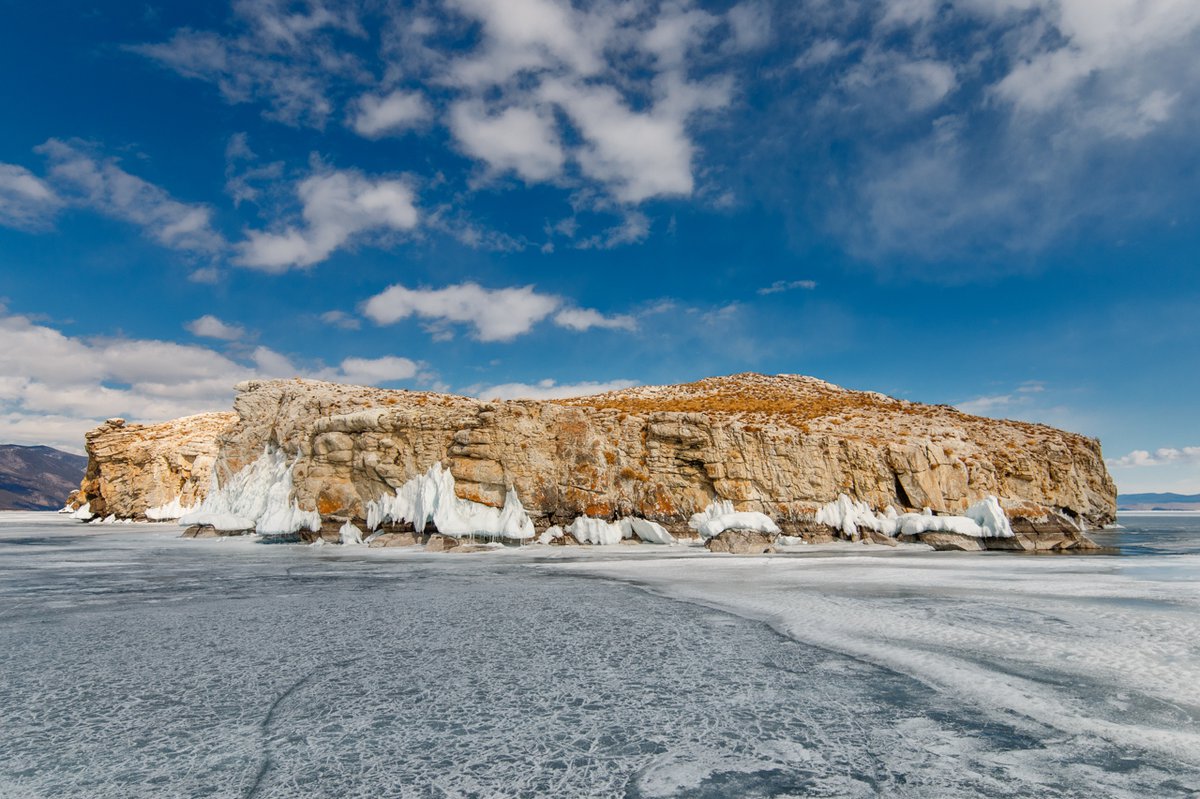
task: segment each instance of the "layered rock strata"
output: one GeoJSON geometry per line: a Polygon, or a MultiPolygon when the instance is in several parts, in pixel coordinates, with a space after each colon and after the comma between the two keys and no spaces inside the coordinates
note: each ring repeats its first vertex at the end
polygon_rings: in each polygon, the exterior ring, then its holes
{"type": "Polygon", "coordinates": [[[85,435],[88,466],[79,491],[70,498],[74,507],[87,503],[95,516],[142,519],[148,510],[177,502],[184,506],[196,505],[210,488],[212,468],[219,457],[219,437],[239,420],[231,411],[190,416],[159,424],[147,425],[126,423],[123,419],[111,419],[85,435]]]}
{"type": "Polygon", "coordinates": [[[88,435],[90,466],[82,491],[96,513],[134,516],[184,490],[199,497],[208,464],[222,484],[274,444],[294,457],[295,502],[328,518],[363,520],[366,504],[440,463],[452,472],[459,497],[500,508],[513,487],[539,531],[584,516],[609,519],[636,517],[659,522],[673,533],[688,536],[687,519],[715,500],[730,500],[738,511],[760,511],[775,520],[786,534],[822,538],[832,531],[814,521],[816,509],[844,494],[874,506],[954,515],[986,496],[998,496],[1016,531],[1036,539],[1115,520],[1115,490],[1096,440],[1041,425],[973,417],[946,406],[923,405],[868,392],[849,391],[806,376],[742,374],[678,386],[648,387],[558,401],[485,401],[443,394],[385,390],[300,380],[255,381],[239,385],[233,414],[212,414],[149,427],[107,424],[88,435]]]}

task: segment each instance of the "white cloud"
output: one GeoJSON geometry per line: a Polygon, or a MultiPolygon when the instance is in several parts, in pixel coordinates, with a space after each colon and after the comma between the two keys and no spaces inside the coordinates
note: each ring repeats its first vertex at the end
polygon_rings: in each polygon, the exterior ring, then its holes
{"type": "Polygon", "coordinates": [[[451,106],[449,122],[450,128],[465,153],[488,164],[491,170],[498,173],[512,171],[529,183],[551,180],[561,174],[565,159],[552,115],[541,111],[517,107],[511,107],[490,115],[481,103],[474,101],[462,101],[451,106]]]}
{"type": "Polygon", "coordinates": [[[817,286],[817,282],[813,280],[805,279],[799,280],[779,280],[774,282],[769,286],[764,287],[757,290],[757,294],[762,295],[769,295],[798,289],[807,290],[814,290],[817,286]]]}
{"type": "Polygon", "coordinates": [[[325,379],[349,383],[375,385],[411,379],[418,374],[419,364],[407,358],[392,356],[386,356],[372,359],[362,358],[348,358],[343,360],[336,371],[319,373],[333,375],[325,379]]]}
{"type": "Polygon", "coordinates": [[[94,155],[81,143],[51,139],[34,149],[49,160],[48,178],[66,202],[90,208],[99,213],[137,225],[161,244],[170,248],[199,253],[216,253],[225,247],[224,239],[210,226],[211,212],[206,205],[179,202],[163,189],[121,169],[114,159],[103,159],[94,155]]]}
{"type": "Polygon", "coordinates": [[[982,396],[959,403],[955,407],[962,412],[975,415],[981,415],[996,412],[1001,409],[1024,403],[1026,398],[1009,394],[982,396]]]}
{"type": "Polygon", "coordinates": [[[227,324],[215,316],[206,314],[184,325],[185,329],[197,336],[229,341],[236,341],[245,337],[246,331],[242,326],[227,324]]]}
{"type": "Polygon", "coordinates": [[[203,80],[215,84],[228,103],[263,101],[269,106],[265,116],[287,124],[322,127],[334,108],[330,97],[335,79],[366,83],[372,78],[353,55],[338,47],[333,36],[339,33],[361,38],[364,34],[354,9],[346,3],[336,8],[321,2],[308,3],[304,12],[276,0],[239,0],[233,4],[234,22],[242,31],[236,36],[223,36],[209,32],[180,29],[166,42],[133,46],[128,49],[153,60],[187,78],[203,80]]]}
{"type": "MultiPolygon", "coordinates": [[[[642,241],[650,234],[650,219],[643,213],[636,211],[627,211],[620,223],[578,242],[576,246],[581,249],[609,249],[642,241]]],[[[573,237],[578,226],[569,218],[559,223],[559,232],[573,237]]]]}
{"type": "MultiPolygon", "coordinates": [[[[1076,98],[1088,82],[1111,79],[1139,85],[1138,99],[1149,95],[1154,87],[1144,85],[1145,78],[1155,79],[1154,72],[1140,69],[1146,59],[1182,46],[1189,55],[1194,54],[1194,36],[1200,29],[1200,5],[1182,0],[1043,0],[1034,4],[1043,18],[1059,36],[1028,43],[1011,70],[995,87],[996,94],[1021,109],[1036,112],[1051,111],[1076,98]]],[[[1165,121],[1167,110],[1160,105],[1149,113],[1165,121]]]]}
{"type": "Polygon", "coordinates": [[[382,326],[414,316],[429,320],[435,324],[458,323],[471,325],[479,341],[507,341],[526,333],[560,306],[562,300],[557,296],[536,293],[533,286],[498,289],[486,289],[472,281],[439,289],[410,289],[402,285],[391,286],[365,303],[363,311],[366,316],[382,326]]]}
{"type": "Polygon", "coordinates": [[[450,78],[460,85],[477,88],[503,83],[524,71],[546,69],[557,66],[564,67],[583,75],[596,74],[604,65],[601,50],[604,36],[609,26],[601,15],[587,15],[568,4],[547,0],[508,0],[502,4],[487,0],[451,0],[451,6],[482,23],[484,36],[480,50],[460,59],[453,65],[450,78]]]}
{"type": "Polygon", "coordinates": [[[397,90],[385,96],[365,94],[356,101],[351,125],[359,135],[372,139],[390,135],[396,135],[417,128],[432,118],[434,109],[420,92],[397,90]]]}
{"type": "Polygon", "coordinates": [[[50,186],[25,168],[14,164],[0,163],[0,225],[29,230],[45,229],[62,204],[61,200],[50,186]]]}
{"type": "Polygon", "coordinates": [[[564,308],[555,315],[554,322],[559,326],[578,331],[584,331],[595,328],[633,330],[637,329],[637,322],[633,316],[625,314],[606,316],[595,309],[581,308],[564,308]]]}
{"type": "Polygon", "coordinates": [[[338,310],[332,310],[322,313],[320,316],[321,321],[327,324],[346,330],[356,330],[361,327],[361,323],[359,319],[345,312],[338,310]]]}
{"type": "Polygon", "coordinates": [[[298,367],[289,358],[266,347],[255,348],[248,364],[202,346],[160,340],[71,336],[23,316],[0,312],[0,425],[0,438],[23,443],[40,443],[80,450],[83,433],[105,418],[118,415],[135,421],[159,421],[199,412],[229,409],[235,383],[250,378],[305,376],[339,381],[373,384],[420,378],[418,364],[403,357],[347,358],[336,367],[298,367]]]}
{"type": "Polygon", "coordinates": [[[241,265],[274,273],[281,273],[293,267],[307,267],[324,260],[356,236],[372,232],[407,231],[417,226],[418,214],[412,189],[400,179],[370,178],[355,170],[319,172],[303,180],[296,189],[301,202],[304,227],[289,227],[279,232],[249,231],[245,240],[237,245],[238,255],[236,261],[241,265]]]}
{"type": "Polygon", "coordinates": [[[480,388],[474,387],[467,390],[482,400],[505,400],[522,399],[545,400],[594,395],[623,389],[638,385],[636,381],[621,379],[604,382],[583,382],[572,384],[559,384],[551,379],[545,379],[534,384],[516,383],[509,383],[480,388]]]}
{"type": "Polygon", "coordinates": [[[1200,464],[1200,446],[1189,446],[1178,448],[1160,448],[1152,452],[1147,450],[1134,450],[1122,457],[1107,460],[1108,466],[1113,467],[1129,468],[1162,466],[1176,464],[1200,464]]]}

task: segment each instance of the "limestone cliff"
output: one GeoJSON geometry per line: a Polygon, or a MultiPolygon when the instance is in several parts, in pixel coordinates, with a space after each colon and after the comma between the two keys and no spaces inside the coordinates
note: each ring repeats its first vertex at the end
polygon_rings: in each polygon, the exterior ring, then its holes
{"type": "Polygon", "coordinates": [[[1071,522],[1099,526],[1115,519],[1115,486],[1105,469],[1098,441],[1041,425],[974,417],[945,406],[922,405],[867,392],[850,391],[806,376],[742,374],[678,386],[646,387],[561,401],[484,401],[442,394],[385,390],[300,380],[255,381],[239,385],[233,416],[218,414],[149,427],[106,425],[88,435],[91,463],[83,491],[97,512],[133,515],[184,490],[195,496],[207,484],[203,473],[214,453],[217,478],[223,482],[273,444],[296,456],[295,495],[300,506],[328,516],[363,517],[365,504],[439,462],[451,469],[460,497],[499,507],[513,486],[538,527],[567,523],[576,516],[642,516],[680,532],[688,516],[715,499],[730,499],[739,510],[763,511],[791,532],[811,529],[814,510],[844,493],[873,505],[955,514],[986,495],[998,496],[1019,531],[1071,522]],[[187,439],[191,460],[178,447],[187,439]],[[187,427],[186,437],[169,431],[187,427]]]}
{"type": "Polygon", "coordinates": [[[211,471],[218,455],[218,436],[237,421],[237,416],[229,411],[190,416],[155,425],[128,424],[123,419],[111,419],[86,435],[88,466],[79,491],[71,498],[74,505],[89,503],[91,512],[101,517],[112,515],[122,518],[143,518],[147,510],[178,500],[184,506],[196,504],[209,488],[211,471]]]}

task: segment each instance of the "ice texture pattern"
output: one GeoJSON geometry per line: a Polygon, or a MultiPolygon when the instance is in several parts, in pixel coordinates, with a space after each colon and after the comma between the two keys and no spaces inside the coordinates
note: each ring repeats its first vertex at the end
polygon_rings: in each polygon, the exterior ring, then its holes
{"type": "Polygon", "coordinates": [[[1030,557],[854,548],[768,558],[716,559],[689,547],[511,548],[470,556],[339,546],[260,546],[247,539],[179,539],[174,525],[85,527],[53,514],[0,513],[0,796],[13,799],[158,799],[162,797],[336,797],[580,796],[631,799],[741,797],[1029,797],[1182,799],[1200,792],[1198,733],[1200,609],[1200,517],[1180,528],[1191,550],[1143,534],[1139,557],[1030,557]]]}

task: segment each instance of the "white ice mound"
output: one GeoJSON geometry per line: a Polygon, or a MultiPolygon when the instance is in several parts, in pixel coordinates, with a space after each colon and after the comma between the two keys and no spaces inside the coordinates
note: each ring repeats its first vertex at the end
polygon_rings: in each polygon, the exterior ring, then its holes
{"type": "Polygon", "coordinates": [[[564,531],[560,526],[555,525],[546,529],[537,539],[537,544],[549,545],[554,541],[564,537],[564,531]]]}
{"type": "Polygon", "coordinates": [[[662,525],[640,518],[626,517],[614,522],[583,516],[577,518],[566,528],[580,543],[598,545],[616,545],[623,539],[631,539],[635,537],[645,542],[666,545],[676,543],[674,538],[662,525]]]}
{"type": "Polygon", "coordinates": [[[778,534],[781,530],[768,516],[759,512],[736,512],[730,500],[719,500],[710,504],[704,511],[691,515],[688,525],[706,539],[714,537],[727,530],[734,529],[755,531],[770,534],[778,534]]]}
{"type": "Polygon", "coordinates": [[[853,540],[858,538],[861,530],[868,529],[892,537],[901,534],[914,536],[929,532],[948,532],[978,538],[1002,538],[1014,535],[1007,517],[996,498],[990,496],[969,506],[964,516],[934,516],[931,512],[898,514],[891,505],[881,513],[876,513],[865,502],[855,502],[842,493],[837,500],[822,507],[817,512],[815,520],[839,530],[847,537],[853,540]]]}
{"type": "Polygon", "coordinates": [[[534,526],[513,488],[508,490],[503,508],[497,508],[457,497],[453,475],[439,464],[433,465],[425,475],[414,477],[398,488],[394,495],[386,495],[367,503],[367,526],[371,531],[388,522],[410,522],[420,534],[431,521],[441,534],[456,537],[473,535],[514,540],[526,540],[535,537],[534,526]]]}
{"type": "Polygon", "coordinates": [[[199,505],[189,506],[182,505],[181,497],[176,497],[171,501],[152,508],[148,508],[145,512],[146,518],[155,521],[175,520],[199,510],[199,505]]]}
{"type": "Polygon", "coordinates": [[[226,486],[220,486],[214,470],[212,488],[198,509],[179,518],[181,524],[208,524],[219,530],[243,530],[254,529],[259,535],[278,535],[294,533],[304,528],[317,533],[322,528],[319,512],[302,510],[293,498],[293,472],[295,461],[290,461],[282,451],[271,445],[267,450],[256,460],[235,474],[226,486]]]}
{"type": "Polygon", "coordinates": [[[94,516],[90,509],[90,502],[89,502],[82,505],[70,515],[70,518],[83,521],[90,521],[94,516]]]}
{"type": "Polygon", "coordinates": [[[864,502],[853,501],[846,494],[840,494],[837,500],[824,506],[817,511],[815,521],[839,530],[849,539],[858,540],[861,529],[869,529],[888,536],[895,536],[898,529],[898,514],[890,504],[883,513],[877,514],[864,502]]]}
{"type": "Polygon", "coordinates": [[[577,539],[581,544],[606,545],[618,544],[626,536],[621,522],[608,522],[602,519],[581,516],[576,518],[565,530],[577,539]]]}
{"type": "Polygon", "coordinates": [[[676,543],[675,537],[660,524],[639,518],[629,518],[628,521],[633,533],[644,542],[667,545],[676,543]]]}
{"type": "Polygon", "coordinates": [[[363,543],[361,531],[358,527],[348,520],[339,530],[339,535],[340,543],[344,545],[355,545],[363,543]]]}

